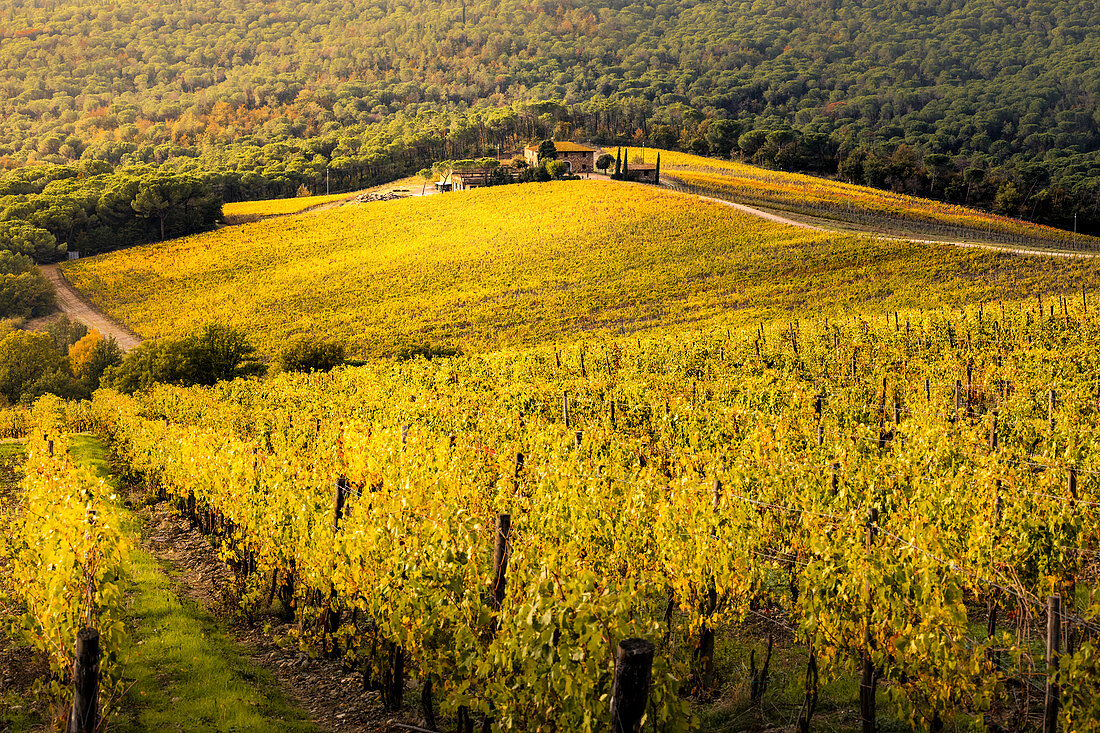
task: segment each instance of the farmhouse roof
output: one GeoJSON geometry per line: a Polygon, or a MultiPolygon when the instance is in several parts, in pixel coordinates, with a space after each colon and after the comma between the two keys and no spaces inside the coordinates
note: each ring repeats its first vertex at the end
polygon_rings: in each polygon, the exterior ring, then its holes
{"type": "Polygon", "coordinates": [[[656,170],[656,166],[654,164],[642,163],[628,163],[628,167],[630,171],[656,170]]]}

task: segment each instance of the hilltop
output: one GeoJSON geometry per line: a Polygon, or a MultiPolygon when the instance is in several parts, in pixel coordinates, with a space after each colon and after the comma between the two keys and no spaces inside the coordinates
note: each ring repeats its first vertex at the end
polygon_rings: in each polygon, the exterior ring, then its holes
{"type": "Polygon", "coordinates": [[[567,181],[486,188],[457,194],[348,206],[324,212],[283,217],[67,263],[63,272],[93,302],[144,338],[187,333],[214,319],[247,331],[267,355],[290,335],[312,333],[345,341],[353,352],[366,356],[386,354],[409,344],[444,344],[479,350],[686,324],[738,325],[770,318],[870,315],[902,309],[936,308],[1092,287],[1099,267],[1094,261],[1053,261],[951,247],[801,230],[742,214],[723,205],[642,185],[567,181]]]}

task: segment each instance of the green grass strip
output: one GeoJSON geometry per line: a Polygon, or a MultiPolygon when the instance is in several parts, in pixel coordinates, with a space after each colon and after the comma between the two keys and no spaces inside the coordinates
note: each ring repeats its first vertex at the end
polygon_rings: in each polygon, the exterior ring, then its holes
{"type": "Polygon", "coordinates": [[[11,459],[21,461],[23,460],[25,448],[24,441],[8,441],[0,442],[0,460],[11,459]]]}
{"type": "MultiPolygon", "coordinates": [[[[130,684],[125,698],[116,707],[118,715],[111,722],[113,731],[178,730],[238,731],[253,730],[308,731],[317,730],[304,713],[288,703],[270,672],[248,660],[248,651],[230,638],[224,623],[190,600],[177,597],[164,567],[151,555],[136,546],[133,555],[132,582],[128,592],[131,598],[131,646],[123,652],[128,661],[124,676],[130,684]]],[[[73,435],[70,451],[75,461],[87,466],[117,488],[116,478],[110,474],[106,446],[93,436],[73,435]]],[[[136,539],[141,528],[135,515],[126,513],[127,528],[136,539]]]]}

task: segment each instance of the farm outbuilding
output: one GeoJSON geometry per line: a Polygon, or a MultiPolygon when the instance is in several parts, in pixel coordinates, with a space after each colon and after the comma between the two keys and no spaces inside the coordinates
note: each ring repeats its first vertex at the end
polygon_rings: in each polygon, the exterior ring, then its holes
{"type": "Polygon", "coordinates": [[[458,191],[467,190],[487,186],[504,184],[513,182],[515,175],[515,170],[509,165],[492,164],[484,166],[472,167],[466,167],[452,172],[449,179],[452,185],[452,191],[458,191]]]}
{"type": "Polygon", "coordinates": [[[626,167],[626,171],[625,176],[627,180],[648,183],[656,183],[657,166],[653,164],[641,163],[629,163],[626,167]]]}

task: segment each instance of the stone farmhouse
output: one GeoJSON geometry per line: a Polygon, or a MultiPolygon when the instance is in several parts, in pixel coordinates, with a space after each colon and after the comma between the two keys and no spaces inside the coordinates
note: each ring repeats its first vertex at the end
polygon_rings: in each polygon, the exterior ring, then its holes
{"type": "MultiPolygon", "coordinates": [[[[558,160],[566,163],[570,172],[575,174],[591,172],[595,170],[595,162],[598,151],[587,146],[571,142],[561,141],[554,141],[555,148],[558,160]]],[[[538,166],[538,153],[539,143],[535,142],[524,148],[524,157],[530,166],[538,166]]]]}

